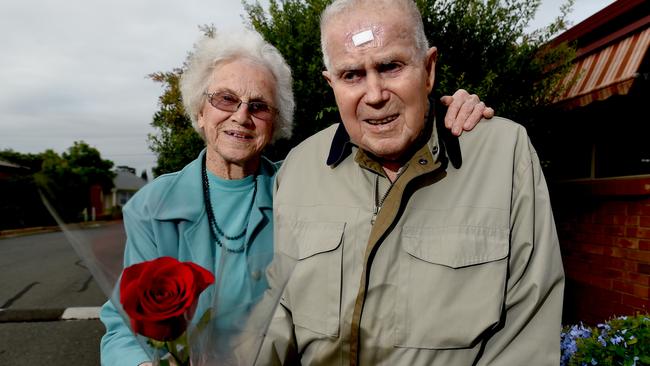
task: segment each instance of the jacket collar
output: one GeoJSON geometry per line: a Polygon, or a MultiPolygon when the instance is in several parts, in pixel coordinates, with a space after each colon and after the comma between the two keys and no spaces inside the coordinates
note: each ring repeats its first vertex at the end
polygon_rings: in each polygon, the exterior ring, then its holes
{"type": "MultiPolygon", "coordinates": [[[[426,117],[426,125],[430,132],[430,137],[426,143],[435,161],[448,158],[454,167],[458,169],[462,163],[462,156],[457,136],[452,135],[450,131],[444,126],[444,123],[436,123],[436,119],[440,121],[444,120],[444,113],[446,113],[446,108],[441,104],[437,98],[429,97],[429,103],[430,107],[426,117]]],[[[333,137],[326,163],[330,167],[334,168],[341,162],[350,155],[354,146],[343,124],[344,123],[340,123],[333,137]]],[[[366,160],[367,155],[362,150],[358,150],[357,160],[366,160]]]]}
{"type": "MultiPolygon", "coordinates": [[[[207,150],[204,148],[197,158],[187,165],[172,178],[173,180],[168,186],[166,190],[160,197],[160,201],[154,212],[154,218],[161,220],[170,220],[179,219],[193,221],[197,221],[205,211],[202,186],[202,180],[201,163],[204,158],[207,150]]],[[[263,208],[272,209],[272,185],[277,166],[262,156],[260,162],[260,167],[257,177],[258,191],[256,196],[254,205],[261,209],[263,208]]]]}

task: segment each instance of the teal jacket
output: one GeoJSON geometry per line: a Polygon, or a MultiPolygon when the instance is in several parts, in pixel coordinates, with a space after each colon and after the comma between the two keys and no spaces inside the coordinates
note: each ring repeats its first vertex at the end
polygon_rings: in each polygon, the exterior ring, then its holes
{"type": "MultiPolygon", "coordinates": [[[[219,248],[211,237],[202,191],[201,162],[205,154],[205,149],[199,157],[180,171],[161,176],[145,186],[126,204],[123,210],[124,222],[127,238],[124,256],[124,267],[162,256],[170,256],[182,261],[191,261],[219,275],[219,263],[224,259],[219,248]]],[[[246,237],[247,248],[245,254],[247,268],[229,268],[228,279],[239,275],[250,280],[252,294],[261,294],[267,286],[263,273],[273,257],[273,223],[272,190],[274,177],[279,166],[262,157],[257,179],[257,192],[249,221],[246,237]]],[[[151,359],[133,335],[114,305],[109,301],[103,306],[100,317],[106,328],[106,333],[101,340],[101,364],[107,366],[117,365],[136,366],[151,359]]],[[[209,304],[210,295],[201,296],[196,315],[202,314],[209,304]]],[[[221,282],[221,294],[228,291],[228,280],[221,282]]],[[[231,207],[226,209],[235,211],[242,208],[231,207]]]]}

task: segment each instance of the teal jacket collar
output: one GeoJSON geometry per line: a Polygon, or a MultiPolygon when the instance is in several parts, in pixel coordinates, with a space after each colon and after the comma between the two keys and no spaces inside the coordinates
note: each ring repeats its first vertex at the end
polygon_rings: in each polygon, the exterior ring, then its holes
{"type": "MultiPolygon", "coordinates": [[[[175,175],[173,182],[167,186],[165,191],[160,196],[160,200],[153,212],[153,217],[158,220],[179,220],[198,221],[205,212],[203,197],[201,170],[201,162],[205,155],[206,151],[205,148],[197,158],[180,171],[172,174],[175,175]]],[[[255,206],[260,209],[272,209],[272,189],[274,176],[278,168],[276,164],[262,156],[259,171],[257,177],[258,190],[255,202],[255,206]]],[[[258,212],[257,209],[251,217],[251,221],[258,221],[254,219],[258,212]]]]}

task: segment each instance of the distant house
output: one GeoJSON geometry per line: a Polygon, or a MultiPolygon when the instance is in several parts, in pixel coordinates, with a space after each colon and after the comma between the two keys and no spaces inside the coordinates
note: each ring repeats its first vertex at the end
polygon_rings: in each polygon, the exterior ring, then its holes
{"type": "Polygon", "coordinates": [[[29,173],[29,169],[0,159],[0,179],[6,179],[13,176],[29,173]]]}
{"type": "Polygon", "coordinates": [[[572,323],[579,320],[594,324],[614,315],[633,314],[638,311],[650,311],[650,122],[648,108],[650,101],[650,3],[646,0],[619,0],[558,36],[555,42],[570,42],[577,45],[577,55],[572,69],[564,80],[565,90],[546,120],[552,147],[545,172],[550,182],[553,205],[567,278],[565,296],[565,320],[572,323]]]}
{"type": "Polygon", "coordinates": [[[119,207],[123,207],[130,198],[141,188],[147,183],[147,181],[136,175],[129,169],[117,169],[115,178],[113,180],[114,186],[111,190],[111,195],[105,198],[105,208],[119,207]]]}

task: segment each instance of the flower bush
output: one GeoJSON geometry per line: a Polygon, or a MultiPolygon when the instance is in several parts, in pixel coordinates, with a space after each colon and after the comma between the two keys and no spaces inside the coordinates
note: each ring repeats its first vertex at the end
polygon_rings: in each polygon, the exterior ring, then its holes
{"type": "Polygon", "coordinates": [[[650,365],[650,314],[638,314],[634,316],[624,316],[613,318],[595,327],[589,327],[582,324],[565,327],[561,335],[561,366],[587,366],[594,365],[617,366],[641,366],[650,365]]]}

